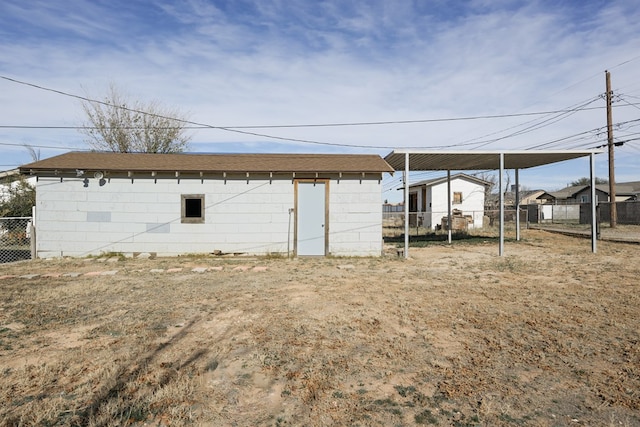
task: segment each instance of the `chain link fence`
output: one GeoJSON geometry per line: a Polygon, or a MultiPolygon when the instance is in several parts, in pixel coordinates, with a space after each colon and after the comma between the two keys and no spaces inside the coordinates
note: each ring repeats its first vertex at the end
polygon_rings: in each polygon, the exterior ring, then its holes
{"type": "Polygon", "coordinates": [[[31,217],[2,217],[0,220],[0,264],[22,260],[26,260],[31,259],[32,251],[31,245],[33,230],[31,217]]]}
{"type": "MultiPolygon", "coordinates": [[[[530,225],[543,226],[547,225],[568,227],[572,229],[589,227],[591,223],[591,206],[588,202],[580,204],[534,204],[521,206],[519,210],[520,228],[525,228],[530,225]]],[[[499,236],[500,211],[496,209],[486,209],[482,211],[468,211],[452,214],[452,232],[457,233],[488,236],[499,236]],[[483,218],[480,227],[477,217],[483,218]]],[[[448,212],[409,212],[409,236],[413,237],[428,236],[436,236],[448,233],[447,220],[448,212]],[[432,219],[428,217],[433,214],[432,219]]],[[[400,204],[390,209],[383,210],[383,238],[388,241],[404,236],[404,226],[405,214],[400,204]]],[[[616,202],[617,210],[617,223],[621,225],[640,225],[640,201],[616,202]]],[[[596,212],[596,218],[598,231],[601,223],[605,224],[610,222],[610,202],[599,202],[596,212]]],[[[504,224],[507,235],[515,232],[516,218],[516,211],[512,208],[504,208],[504,224]]]]}
{"type": "MultiPolygon", "coordinates": [[[[451,228],[454,233],[474,234],[488,236],[499,236],[500,210],[485,210],[483,211],[468,211],[452,214],[452,224],[451,228]]],[[[409,236],[415,236],[448,234],[448,212],[409,212],[409,236]],[[433,216],[430,220],[426,215],[433,216]]],[[[404,235],[404,227],[405,212],[383,212],[383,238],[388,239],[397,238],[404,235]]],[[[504,213],[505,225],[508,230],[515,230],[516,218],[516,210],[507,208],[504,213]]],[[[526,227],[528,220],[528,212],[524,209],[520,209],[520,216],[521,227],[526,227]]]]}

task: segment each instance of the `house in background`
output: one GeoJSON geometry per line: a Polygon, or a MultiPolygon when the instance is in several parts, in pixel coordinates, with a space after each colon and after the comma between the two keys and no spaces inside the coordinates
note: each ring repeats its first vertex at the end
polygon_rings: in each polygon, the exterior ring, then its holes
{"type": "MultiPolygon", "coordinates": [[[[543,203],[543,200],[538,198],[546,192],[543,190],[521,190],[518,192],[519,204],[520,207],[535,204],[539,204],[543,203]]],[[[500,194],[492,193],[485,199],[485,206],[487,210],[498,210],[500,202],[500,194]]],[[[503,197],[504,203],[506,209],[515,209],[515,203],[516,195],[515,190],[513,185],[511,191],[505,192],[503,197]]]]}
{"type": "MultiPolygon", "coordinates": [[[[586,221],[585,216],[581,214],[581,205],[591,203],[591,185],[579,185],[577,186],[570,186],[560,190],[551,192],[545,192],[536,198],[541,203],[536,206],[529,206],[528,215],[528,220],[532,222],[539,222],[586,221]]],[[[640,193],[640,182],[616,183],[616,202],[633,202],[637,200],[640,193]]],[[[619,221],[636,224],[638,215],[636,207],[622,203],[619,210],[619,221]]],[[[610,203],[609,184],[597,184],[595,189],[597,203],[610,203]]],[[[599,211],[600,218],[605,221],[609,215],[609,209],[599,211]]]]}
{"type": "MultiPolygon", "coordinates": [[[[590,203],[591,193],[591,185],[580,185],[578,186],[570,186],[560,190],[552,192],[545,192],[537,198],[548,204],[571,204],[590,203]]],[[[616,183],[616,202],[637,200],[640,193],[640,181],[634,181],[636,182],[616,183]]],[[[609,202],[609,184],[596,184],[596,200],[602,202],[609,202]]]]}
{"type": "Polygon", "coordinates": [[[20,177],[20,173],[19,169],[15,168],[17,169],[6,170],[4,171],[0,171],[0,185],[5,185],[14,181],[18,178],[20,177]]]}
{"type": "Polygon", "coordinates": [[[11,169],[13,170],[1,171],[0,174],[0,201],[5,201],[9,196],[9,192],[12,187],[15,183],[17,179],[20,175],[19,169],[11,169]]]}
{"type": "MultiPolygon", "coordinates": [[[[518,195],[519,201],[519,206],[524,206],[532,204],[538,204],[542,202],[537,198],[545,192],[542,188],[537,190],[521,190],[518,195]]],[[[510,206],[515,207],[515,191],[510,191],[505,198],[505,202],[510,206]]]]}
{"type": "MultiPolygon", "coordinates": [[[[422,226],[429,229],[436,229],[442,226],[443,218],[447,218],[448,212],[447,176],[439,178],[422,181],[409,185],[409,212],[416,215],[411,215],[410,224],[414,226],[422,226]]],[[[481,228],[483,224],[485,201],[485,191],[492,183],[463,173],[451,175],[450,181],[451,191],[451,209],[456,215],[467,218],[468,228],[481,228]]]]}
{"type": "Polygon", "coordinates": [[[9,196],[11,189],[15,189],[19,184],[21,179],[25,179],[27,184],[31,186],[35,186],[36,181],[36,177],[30,177],[26,178],[20,174],[20,170],[18,168],[4,171],[0,171],[0,201],[5,201],[9,196]]]}
{"type": "Polygon", "coordinates": [[[294,154],[143,154],[88,152],[72,152],[19,167],[21,174],[37,177],[35,220],[37,257],[83,256],[111,252],[127,254],[148,253],[171,255],[190,253],[215,253],[323,255],[380,256],[382,249],[381,183],[383,174],[394,170],[378,155],[294,154]]]}

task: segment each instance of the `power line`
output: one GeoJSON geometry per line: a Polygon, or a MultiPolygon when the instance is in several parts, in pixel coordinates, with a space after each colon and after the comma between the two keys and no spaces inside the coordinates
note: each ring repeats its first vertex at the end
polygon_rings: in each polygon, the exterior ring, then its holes
{"type": "MultiPolygon", "coordinates": [[[[537,130],[543,127],[545,127],[557,122],[575,113],[581,109],[578,107],[573,110],[569,112],[560,114],[554,117],[549,118],[525,128],[518,131],[494,140],[488,142],[477,147],[485,146],[489,144],[515,136],[517,136],[537,130]]],[[[594,99],[582,105],[585,106],[596,101],[594,99]]]]}
{"type": "MultiPolygon", "coordinates": [[[[362,126],[391,125],[421,123],[431,123],[476,120],[497,119],[517,117],[536,116],[548,114],[568,113],[574,110],[560,110],[540,111],[525,113],[497,114],[492,114],[475,116],[449,117],[430,119],[402,120],[394,120],[363,122],[323,123],[289,124],[280,125],[218,126],[193,122],[192,121],[163,116],[122,106],[113,105],[107,102],[101,101],[51,88],[46,87],[0,75],[0,78],[16,83],[74,98],[84,101],[98,103],[106,106],[120,108],[128,111],[170,119],[181,122],[195,125],[192,129],[204,129],[208,128],[221,129],[269,129],[292,128],[325,127],[362,126]]],[[[43,129],[93,129],[93,127],[87,126],[42,126],[43,129]]],[[[591,108],[586,108],[583,110],[595,110],[605,108],[603,107],[595,107],[591,108]]]]}
{"type": "MultiPolygon", "coordinates": [[[[516,136],[522,134],[517,132],[510,135],[492,140],[487,141],[486,143],[482,142],[473,143],[471,142],[489,136],[495,135],[507,130],[516,128],[522,124],[505,129],[506,130],[495,132],[469,140],[464,143],[437,147],[440,148],[446,148],[469,145],[479,145],[474,148],[488,145],[489,144],[512,136],[516,136]]],[[[569,86],[566,87],[550,95],[553,96],[564,91],[601,75],[597,73],[569,86]]],[[[610,68],[617,68],[636,60],[640,59],[640,56],[637,56],[618,64],[610,68]]],[[[582,110],[588,110],[606,108],[606,107],[601,107],[585,108],[582,110]]],[[[636,106],[637,104],[626,103],[631,106],[636,106]]],[[[535,122],[535,119],[529,122],[525,122],[524,124],[535,122]]],[[[640,97],[633,97],[639,99],[640,97]]],[[[595,100],[596,98],[591,98],[595,100]]]]}
{"type": "MultiPolygon", "coordinates": [[[[72,149],[76,151],[91,151],[90,149],[82,148],[78,148],[61,146],[57,146],[39,145],[28,144],[30,147],[37,148],[55,149],[64,150],[68,150],[72,149]]],[[[16,143],[0,142],[0,146],[17,146],[24,147],[25,145],[26,144],[20,143],[16,143]]]]}
{"type": "MultiPolygon", "coordinates": [[[[386,121],[364,122],[325,123],[323,124],[305,124],[283,125],[263,125],[241,126],[225,126],[225,128],[234,129],[257,129],[280,128],[303,128],[326,127],[368,126],[383,125],[412,124],[445,122],[478,120],[508,118],[552,114],[566,112],[570,110],[553,110],[549,111],[522,113],[518,113],[493,115],[468,116],[445,118],[406,120],[386,121]]],[[[603,109],[604,107],[583,108],[583,110],[590,110],[603,109]]]]}
{"type": "MultiPolygon", "coordinates": [[[[509,118],[553,114],[574,112],[576,109],[564,109],[560,110],[555,110],[536,112],[492,115],[469,116],[446,118],[407,120],[387,121],[359,122],[305,124],[265,125],[245,125],[223,126],[203,125],[183,126],[184,129],[194,130],[223,128],[228,129],[261,129],[294,128],[335,127],[362,126],[409,124],[431,123],[457,121],[509,118]]],[[[9,129],[33,129],[56,130],[85,130],[98,129],[94,126],[68,126],[46,125],[0,125],[0,128],[9,129]]],[[[618,105],[617,108],[631,106],[639,108],[640,103],[633,103],[623,100],[628,105],[618,105]]],[[[604,109],[605,107],[580,108],[579,111],[586,111],[604,109]]],[[[117,127],[120,129],[140,129],[140,127],[117,127]]],[[[169,129],[172,127],[157,127],[160,129],[169,129]]],[[[90,103],[95,101],[87,99],[90,103]]],[[[183,121],[179,119],[172,119],[178,121],[183,121]]],[[[145,114],[154,114],[142,112],[145,114]]]]}
{"type": "MultiPolygon", "coordinates": [[[[528,147],[527,150],[538,148],[560,142],[583,135],[594,133],[602,132],[605,127],[599,127],[593,129],[564,137],[540,144],[528,147]]],[[[34,148],[40,148],[61,150],[90,151],[90,149],[64,146],[47,145],[27,144],[34,148]]],[[[634,127],[640,125],[640,119],[626,121],[615,123],[614,126],[618,128],[631,123],[637,123],[628,127],[634,127]]],[[[0,142],[0,146],[17,146],[24,147],[23,143],[0,142]]],[[[456,146],[469,145],[467,144],[457,144],[453,145],[431,147],[434,148],[446,148],[456,146]]],[[[389,148],[393,149],[398,147],[377,146],[373,148],[384,149],[389,148]]]]}
{"type": "MultiPolygon", "coordinates": [[[[399,147],[332,143],[306,139],[282,137],[247,131],[242,129],[277,128],[329,127],[346,126],[362,126],[440,122],[487,119],[508,118],[538,115],[557,115],[525,128],[504,136],[487,141],[469,142],[433,147],[434,148],[447,148],[474,145],[478,148],[501,140],[520,135],[548,126],[562,119],[579,111],[601,109],[605,107],[586,107],[600,97],[596,97],[568,109],[554,110],[550,111],[495,115],[471,116],[466,117],[396,121],[313,124],[257,126],[217,126],[163,116],[120,106],[115,106],[109,103],[41,86],[0,75],[2,79],[35,88],[86,101],[139,113],[177,121],[183,123],[190,124],[189,129],[214,129],[271,139],[320,145],[356,148],[379,149],[393,149],[399,147]]],[[[0,126],[0,128],[67,129],[90,129],[93,127],[78,126],[0,126]]],[[[37,148],[60,149],[69,149],[69,147],[33,145],[37,148]]],[[[513,129],[526,124],[537,122],[533,120],[504,130],[513,129]]],[[[562,139],[532,147],[536,148],[566,139],[562,139]]],[[[0,145],[16,146],[25,144],[0,143],[0,145]]],[[[497,134],[505,130],[492,133],[497,134]]],[[[629,105],[635,105],[624,101],[629,105]]]]}
{"type": "Polygon", "coordinates": [[[623,65],[625,65],[629,63],[637,60],[640,59],[640,55],[637,56],[632,58],[616,65],[610,68],[610,69],[614,69],[619,67],[623,65]]]}
{"type": "MultiPolygon", "coordinates": [[[[498,131],[460,143],[443,146],[439,146],[436,148],[446,148],[466,146],[475,146],[474,149],[502,140],[515,136],[521,135],[541,128],[544,123],[555,119],[554,123],[562,119],[562,114],[545,120],[541,122],[536,123],[536,119],[526,122],[498,131]],[[496,135],[508,130],[515,129],[524,125],[530,124],[531,123],[535,123],[525,128],[504,136],[484,141],[476,141],[479,139],[489,136],[496,135]]],[[[598,97],[594,97],[570,107],[565,110],[561,110],[572,114],[576,112],[599,99],[599,95],[598,97]]],[[[545,126],[551,125],[550,123],[545,126]]]]}
{"type": "MultiPolygon", "coordinates": [[[[203,129],[213,129],[253,136],[284,141],[306,143],[319,145],[374,149],[393,149],[398,147],[335,143],[305,139],[284,137],[248,131],[243,129],[278,128],[292,128],[313,127],[358,126],[384,125],[397,124],[420,123],[489,119],[520,117],[524,116],[575,113],[578,109],[548,111],[542,112],[475,116],[450,118],[397,121],[340,123],[320,124],[292,125],[252,126],[218,126],[206,124],[154,114],[122,106],[115,106],[109,103],[30,83],[0,75],[2,79],[12,82],[70,97],[111,107],[119,108],[129,111],[177,121],[183,123],[192,125],[192,128],[203,129]]],[[[489,143],[523,133],[523,131],[487,142],[489,143]]],[[[91,127],[77,127],[65,126],[60,129],[82,129],[91,127]]],[[[602,107],[594,107],[583,110],[598,109],[602,107]]],[[[451,146],[461,146],[464,144],[455,144],[451,146]]]]}
{"type": "Polygon", "coordinates": [[[630,103],[625,99],[621,97],[620,96],[620,101],[625,103],[630,106],[632,106],[640,110],[640,107],[637,105],[640,105],[640,104],[634,103],[630,103]]]}
{"type": "MultiPolygon", "coordinates": [[[[503,118],[532,115],[538,115],[558,113],[566,113],[575,112],[577,109],[564,109],[562,110],[554,110],[546,112],[537,112],[531,113],[468,117],[437,119],[431,119],[404,121],[400,121],[349,123],[319,124],[281,125],[249,126],[223,126],[226,128],[243,128],[247,129],[270,128],[295,128],[310,127],[353,126],[379,125],[392,124],[423,123],[445,121],[469,120],[487,118],[503,118]]],[[[30,129],[53,130],[85,130],[98,129],[98,127],[92,126],[66,126],[44,125],[0,125],[0,129],[30,129]]],[[[183,126],[184,129],[196,130],[217,129],[209,125],[201,125],[199,126],[183,126]]],[[[617,105],[613,108],[627,107],[629,106],[640,109],[640,103],[631,103],[624,99],[619,99],[627,105],[617,105]]],[[[534,121],[523,123],[498,131],[482,136],[484,137],[494,135],[507,130],[516,128],[524,124],[534,122],[534,121]]],[[[587,108],[580,108],[576,111],[586,111],[606,108],[604,107],[591,107],[587,108]]],[[[140,127],[117,127],[120,129],[140,129],[140,127]]],[[[469,145],[473,145],[464,143],[454,144],[456,146],[469,145]]],[[[160,129],[169,129],[173,127],[157,127],[160,129]]],[[[478,137],[469,141],[473,141],[483,137],[478,137]]],[[[625,97],[640,98],[629,95],[625,97]]],[[[451,145],[437,147],[450,147],[451,145]]]]}
{"type": "MultiPolygon", "coordinates": [[[[596,128],[586,131],[582,132],[566,137],[560,138],[547,142],[529,147],[527,150],[531,150],[554,144],[560,142],[564,141],[568,139],[587,134],[594,133],[596,134],[602,132],[606,129],[606,125],[601,127],[596,128]]],[[[640,122],[640,118],[632,120],[621,122],[614,124],[614,126],[621,126],[625,124],[640,122]]]]}
{"type": "Polygon", "coordinates": [[[8,81],[46,91],[81,100],[137,113],[175,121],[177,122],[235,133],[246,135],[278,140],[328,146],[335,146],[357,148],[379,149],[382,148],[392,149],[394,147],[384,147],[364,145],[359,145],[339,143],[333,143],[304,139],[283,137],[254,132],[243,130],[205,124],[187,120],[164,116],[130,108],[123,106],[118,106],[102,101],[96,100],[81,96],[19,80],[0,75],[0,78],[8,81]]]}
{"type": "MultiPolygon", "coordinates": [[[[274,125],[237,125],[221,126],[199,123],[181,119],[167,117],[151,113],[122,106],[117,106],[110,103],[89,98],[15,79],[0,75],[1,78],[15,83],[24,85],[89,102],[98,103],[106,106],[118,108],[133,112],[160,117],[194,125],[187,128],[196,129],[204,129],[209,128],[226,130],[247,129],[301,128],[326,127],[365,126],[428,123],[493,119],[521,117],[553,114],[573,112],[575,110],[555,110],[535,112],[488,115],[454,117],[427,119],[405,120],[381,121],[355,122],[325,123],[292,124],[274,125]]],[[[92,129],[95,127],[79,126],[43,126],[33,128],[54,129],[92,129]]],[[[605,107],[583,108],[583,111],[601,109],[605,107]]],[[[9,127],[22,128],[31,128],[26,126],[0,126],[3,128],[9,127]]]]}

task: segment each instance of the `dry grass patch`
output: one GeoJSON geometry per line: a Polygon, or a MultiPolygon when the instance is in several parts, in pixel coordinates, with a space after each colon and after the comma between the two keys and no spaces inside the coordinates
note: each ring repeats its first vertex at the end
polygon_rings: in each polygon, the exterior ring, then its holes
{"type": "Polygon", "coordinates": [[[637,262],[640,246],[600,242],[598,254],[591,254],[586,240],[528,231],[523,242],[507,244],[506,257],[498,257],[495,244],[436,245],[411,251],[412,259],[252,259],[182,258],[145,260],[121,260],[109,265],[83,260],[35,261],[4,266],[2,274],[41,274],[32,280],[18,277],[0,280],[0,401],[0,425],[270,425],[275,426],[308,425],[466,425],[640,425],[640,294],[637,262]],[[48,272],[89,271],[119,269],[115,276],[43,277],[48,272]],[[238,265],[269,267],[265,272],[233,270],[238,265]],[[150,270],[183,267],[182,272],[152,274],[150,270]],[[224,268],[203,273],[190,272],[196,266],[224,268]]]}

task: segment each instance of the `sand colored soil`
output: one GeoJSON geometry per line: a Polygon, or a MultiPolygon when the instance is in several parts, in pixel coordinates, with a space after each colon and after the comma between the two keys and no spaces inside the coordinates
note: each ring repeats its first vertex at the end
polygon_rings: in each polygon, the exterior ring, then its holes
{"type": "Polygon", "coordinates": [[[595,255],[588,240],[531,230],[524,232],[522,242],[507,242],[504,257],[498,257],[496,241],[438,243],[411,249],[409,261],[397,257],[394,249],[382,258],[316,258],[306,259],[191,257],[147,259],[76,260],[43,260],[2,265],[0,274],[0,425],[141,425],[400,426],[423,425],[460,426],[562,426],[571,425],[640,426],[640,263],[640,245],[600,241],[595,255]]]}

